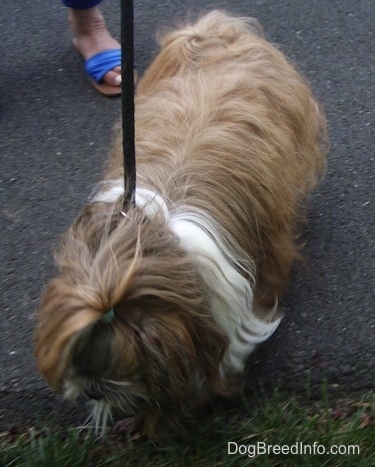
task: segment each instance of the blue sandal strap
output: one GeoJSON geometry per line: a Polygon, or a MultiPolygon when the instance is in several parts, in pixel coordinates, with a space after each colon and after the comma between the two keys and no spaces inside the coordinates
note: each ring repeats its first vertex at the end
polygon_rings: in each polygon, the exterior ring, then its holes
{"type": "Polygon", "coordinates": [[[85,70],[88,75],[97,83],[99,83],[105,74],[109,71],[116,67],[121,65],[121,49],[110,49],[99,53],[89,58],[85,63],[85,70]]]}

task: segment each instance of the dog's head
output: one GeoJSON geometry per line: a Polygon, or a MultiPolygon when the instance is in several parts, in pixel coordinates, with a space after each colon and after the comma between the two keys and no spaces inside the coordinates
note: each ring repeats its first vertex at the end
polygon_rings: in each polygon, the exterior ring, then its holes
{"type": "Polygon", "coordinates": [[[118,214],[107,214],[108,206],[103,203],[92,203],[85,208],[67,234],[57,258],[60,273],[47,287],[39,310],[36,337],[36,355],[40,372],[54,389],[64,391],[67,398],[73,399],[84,394],[95,401],[94,416],[103,424],[112,408],[125,416],[145,416],[146,430],[151,431],[158,414],[175,410],[178,405],[188,403],[197,396],[197,387],[220,391],[219,365],[226,347],[226,339],[210,316],[200,279],[191,261],[179,247],[177,240],[169,230],[161,215],[146,218],[134,207],[125,218],[118,214]]]}

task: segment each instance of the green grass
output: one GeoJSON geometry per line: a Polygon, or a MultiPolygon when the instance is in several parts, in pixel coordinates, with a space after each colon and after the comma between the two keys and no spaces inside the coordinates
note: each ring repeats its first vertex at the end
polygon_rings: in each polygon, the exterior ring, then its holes
{"type": "Polygon", "coordinates": [[[39,467],[86,466],[150,466],[154,467],[181,466],[237,466],[255,465],[260,466],[375,466],[375,394],[368,394],[360,399],[330,402],[325,390],[321,401],[305,403],[295,398],[288,398],[277,391],[270,397],[254,402],[254,398],[243,397],[241,406],[230,410],[216,407],[211,415],[191,422],[186,436],[182,437],[172,433],[168,439],[150,440],[116,434],[104,440],[96,439],[88,430],[70,429],[63,432],[48,427],[38,431],[32,429],[22,434],[2,433],[0,440],[0,467],[21,466],[39,467]],[[358,446],[361,453],[344,455],[327,453],[334,446],[341,446],[341,449],[358,446]],[[228,454],[228,442],[237,443],[246,453],[228,454]],[[289,453],[277,454],[276,449],[297,449],[297,442],[306,452],[294,454],[289,453]],[[270,453],[262,453],[252,458],[253,448],[259,441],[261,448],[270,449],[270,453]],[[323,456],[316,453],[324,448],[326,452],[323,456]]]}

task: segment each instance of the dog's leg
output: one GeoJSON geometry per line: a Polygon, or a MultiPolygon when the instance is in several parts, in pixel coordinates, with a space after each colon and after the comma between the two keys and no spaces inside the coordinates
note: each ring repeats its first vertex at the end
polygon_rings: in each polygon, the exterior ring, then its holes
{"type": "Polygon", "coordinates": [[[259,263],[256,286],[254,296],[254,304],[256,312],[262,314],[268,310],[272,309],[277,301],[281,298],[287,288],[291,269],[295,260],[301,260],[301,255],[295,242],[295,237],[293,233],[288,231],[281,234],[267,247],[264,258],[259,263]]]}

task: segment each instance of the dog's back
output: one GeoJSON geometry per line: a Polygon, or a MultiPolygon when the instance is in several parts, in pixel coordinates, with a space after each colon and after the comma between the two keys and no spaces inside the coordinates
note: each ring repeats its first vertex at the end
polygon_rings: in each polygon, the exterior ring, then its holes
{"type": "MultiPolygon", "coordinates": [[[[307,84],[282,53],[263,38],[261,28],[255,20],[246,18],[233,18],[219,11],[213,11],[194,24],[170,33],[161,40],[161,51],[140,82],[136,102],[136,139],[139,185],[155,189],[175,208],[186,205],[207,213],[213,219],[220,219],[220,227],[226,236],[235,240],[235,248],[240,256],[244,250],[257,264],[258,287],[264,306],[269,306],[284,290],[291,265],[298,256],[295,240],[296,228],[301,219],[302,207],[307,195],[315,185],[324,167],[324,153],[325,121],[307,84]]],[[[122,156],[119,149],[115,155],[115,171],[108,178],[116,177],[121,170],[122,156]]]]}

